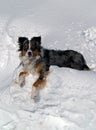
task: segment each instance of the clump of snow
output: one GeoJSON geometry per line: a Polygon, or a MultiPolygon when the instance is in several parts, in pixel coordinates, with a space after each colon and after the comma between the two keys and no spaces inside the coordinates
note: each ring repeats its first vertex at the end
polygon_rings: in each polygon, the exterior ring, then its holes
{"type": "Polygon", "coordinates": [[[83,30],[83,34],[87,42],[94,42],[96,45],[96,27],[92,27],[88,29],[84,31],[83,30]]]}

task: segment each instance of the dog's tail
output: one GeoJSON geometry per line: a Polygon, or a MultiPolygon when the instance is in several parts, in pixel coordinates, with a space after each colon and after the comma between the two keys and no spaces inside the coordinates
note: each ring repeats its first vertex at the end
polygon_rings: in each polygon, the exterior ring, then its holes
{"type": "Polygon", "coordinates": [[[83,69],[87,71],[88,70],[92,70],[85,64],[83,68],[85,68],[83,69]]]}

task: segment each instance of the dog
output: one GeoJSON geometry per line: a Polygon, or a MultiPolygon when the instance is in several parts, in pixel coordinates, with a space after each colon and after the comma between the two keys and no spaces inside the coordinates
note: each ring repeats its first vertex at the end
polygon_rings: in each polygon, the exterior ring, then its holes
{"type": "Polygon", "coordinates": [[[46,83],[46,79],[48,75],[50,68],[51,65],[55,65],[59,67],[67,67],[78,70],[90,70],[90,69],[87,65],[85,60],[82,54],[73,50],[52,50],[44,48],[41,45],[41,36],[37,36],[39,37],[34,37],[30,39],[29,41],[27,37],[20,37],[18,38],[19,48],[20,55],[19,56],[21,60],[23,68],[23,70],[19,75],[19,82],[21,87],[23,87],[25,83],[25,78],[29,73],[34,74],[35,71],[38,75],[38,78],[32,86],[32,98],[35,98],[37,95],[37,90],[41,88],[45,87],[46,83]]]}

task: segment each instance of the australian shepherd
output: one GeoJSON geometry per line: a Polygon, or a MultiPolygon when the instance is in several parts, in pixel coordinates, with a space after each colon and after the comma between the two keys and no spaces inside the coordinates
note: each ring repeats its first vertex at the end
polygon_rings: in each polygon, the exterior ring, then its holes
{"type": "Polygon", "coordinates": [[[34,83],[32,86],[32,98],[35,98],[37,95],[37,90],[40,88],[44,87],[46,84],[46,79],[48,75],[50,66],[53,65],[55,65],[61,67],[68,67],[73,69],[82,70],[90,70],[86,63],[85,59],[84,59],[83,55],[75,51],[71,50],[54,50],[46,49],[41,46],[41,36],[37,36],[39,37],[34,37],[30,40],[26,37],[19,37],[18,39],[20,55],[21,63],[22,61],[23,70],[19,75],[19,82],[21,87],[23,87],[25,83],[25,77],[30,73],[34,74],[35,71],[38,75],[38,78],[34,83]]]}

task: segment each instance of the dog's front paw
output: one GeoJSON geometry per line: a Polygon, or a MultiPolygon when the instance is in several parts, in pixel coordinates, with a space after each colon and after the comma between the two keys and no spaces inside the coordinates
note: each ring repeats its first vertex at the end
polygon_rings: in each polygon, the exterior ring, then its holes
{"type": "Polygon", "coordinates": [[[33,86],[32,88],[32,92],[31,97],[32,99],[36,99],[34,98],[37,97],[37,91],[36,87],[33,86]]]}
{"type": "Polygon", "coordinates": [[[25,83],[25,79],[24,81],[20,83],[20,87],[24,87],[25,83]]]}
{"type": "Polygon", "coordinates": [[[23,87],[25,84],[25,77],[19,77],[19,83],[20,87],[23,87]]]}

